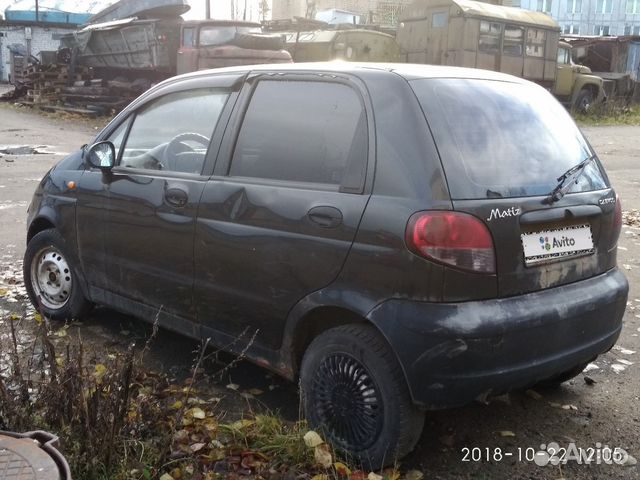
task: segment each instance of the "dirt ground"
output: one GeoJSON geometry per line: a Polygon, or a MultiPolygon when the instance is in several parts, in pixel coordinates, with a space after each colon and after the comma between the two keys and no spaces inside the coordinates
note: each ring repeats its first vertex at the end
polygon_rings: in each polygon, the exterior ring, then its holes
{"type": "MultiPolygon", "coordinates": [[[[640,209],[640,126],[588,127],[583,130],[601,158],[631,220],[623,227],[619,245],[618,262],[630,281],[631,288],[623,332],[615,349],[598,358],[584,373],[555,391],[517,392],[494,399],[488,404],[475,404],[460,409],[429,413],[422,438],[415,452],[402,462],[403,468],[418,468],[430,479],[491,479],[498,478],[565,479],[640,478],[640,467],[634,463],[640,456],[640,220],[633,220],[633,209],[640,209]],[[544,450],[554,441],[558,446],[588,453],[606,451],[605,446],[622,448],[631,455],[624,465],[606,464],[603,460],[586,465],[574,460],[564,465],[538,466],[531,455],[544,450]]],[[[21,257],[24,251],[26,209],[33,191],[46,171],[66,154],[91,141],[99,125],[78,119],[46,117],[24,109],[0,104],[0,288],[19,277],[21,257]],[[33,146],[40,154],[12,155],[13,147],[33,146]]],[[[241,362],[222,378],[212,382],[209,388],[226,399],[226,404],[234,416],[247,408],[278,410],[288,419],[298,419],[296,386],[273,377],[257,367],[241,362]],[[256,387],[265,393],[253,399],[244,392],[256,387]],[[238,384],[238,390],[226,388],[229,383],[238,384]]],[[[80,334],[100,352],[122,347],[149,334],[149,327],[134,319],[103,308],[96,310],[90,319],[71,327],[70,334],[80,334]]],[[[189,372],[198,343],[161,331],[151,348],[150,364],[178,376],[189,372]]],[[[10,295],[0,298],[0,313],[21,312],[25,307],[22,300],[10,295]]],[[[6,325],[0,321],[0,336],[6,333],[6,325]]]]}

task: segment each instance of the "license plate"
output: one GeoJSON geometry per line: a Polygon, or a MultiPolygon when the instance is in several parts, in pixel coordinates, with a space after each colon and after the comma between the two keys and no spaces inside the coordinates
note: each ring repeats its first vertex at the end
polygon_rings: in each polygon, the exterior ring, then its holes
{"type": "Polygon", "coordinates": [[[589,225],[577,226],[531,233],[521,234],[521,239],[523,247],[525,263],[527,265],[584,255],[592,254],[594,250],[591,230],[589,225]]]}

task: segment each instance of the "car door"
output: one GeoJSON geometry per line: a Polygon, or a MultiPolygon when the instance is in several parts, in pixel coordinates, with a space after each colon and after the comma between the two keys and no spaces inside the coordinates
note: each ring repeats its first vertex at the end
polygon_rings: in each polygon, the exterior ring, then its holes
{"type": "MultiPolygon", "coordinates": [[[[116,302],[118,297],[187,318],[195,318],[193,307],[193,239],[197,206],[208,177],[211,173],[221,137],[216,125],[225,123],[235,95],[232,86],[238,75],[199,81],[171,88],[164,94],[158,95],[136,108],[125,122],[113,131],[116,136],[120,128],[126,130],[119,152],[117,165],[106,175],[91,171],[88,175],[101,175],[102,192],[94,198],[93,208],[99,211],[100,225],[95,225],[99,230],[104,253],[102,269],[105,273],[101,294],[108,304],[116,302]]],[[[86,184],[98,182],[87,179],[86,184]]]]}
{"type": "Polygon", "coordinates": [[[260,74],[248,81],[241,95],[242,101],[230,123],[212,179],[205,186],[197,218],[195,252],[195,295],[202,332],[217,331],[238,336],[244,333],[257,342],[274,348],[279,345],[285,320],[290,309],[305,296],[330,284],[338,276],[353,241],[368,198],[372,176],[367,169],[374,145],[372,117],[361,89],[354,80],[320,75],[260,74]]]}

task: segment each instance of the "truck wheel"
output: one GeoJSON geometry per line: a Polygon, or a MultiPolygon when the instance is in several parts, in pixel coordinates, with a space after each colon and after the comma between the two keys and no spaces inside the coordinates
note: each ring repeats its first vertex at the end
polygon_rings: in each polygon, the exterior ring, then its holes
{"type": "Polygon", "coordinates": [[[395,356],[382,336],[372,326],[346,325],[326,331],[313,340],[303,358],[300,375],[301,397],[305,415],[311,427],[320,430],[329,444],[352,459],[362,464],[366,471],[375,470],[393,463],[408,453],[415,447],[424,426],[424,413],[413,405],[402,371],[395,356]]]}
{"type": "Polygon", "coordinates": [[[590,89],[582,89],[579,93],[576,99],[574,106],[574,110],[580,113],[587,113],[591,107],[594,101],[593,94],[590,89]]]}
{"type": "Polygon", "coordinates": [[[36,234],[28,243],[24,258],[23,271],[26,290],[34,307],[44,315],[55,320],[63,320],[81,317],[90,310],[92,305],[84,296],[79,281],[78,265],[71,253],[67,249],[65,242],[61,235],[54,229],[49,229],[36,234]]]}

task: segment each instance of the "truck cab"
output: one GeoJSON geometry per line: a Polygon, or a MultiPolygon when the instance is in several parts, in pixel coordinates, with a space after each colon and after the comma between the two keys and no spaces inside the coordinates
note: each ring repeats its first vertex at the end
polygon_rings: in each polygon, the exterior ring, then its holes
{"type": "Polygon", "coordinates": [[[183,24],[181,30],[181,44],[178,50],[177,67],[178,74],[213,68],[217,68],[236,65],[244,65],[270,63],[291,63],[292,59],[290,54],[283,49],[284,41],[281,36],[263,34],[261,24],[252,22],[236,21],[206,20],[204,21],[188,21],[183,24]]]}
{"type": "Polygon", "coordinates": [[[605,97],[602,78],[592,74],[591,69],[585,66],[576,64],[572,60],[570,43],[562,42],[558,42],[557,59],[556,79],[553,86],[552,93],[563,103],[567,104],[573,109],[580,112],[585,112],[589,110],[592,105],[602,102],[605,97]]]}

